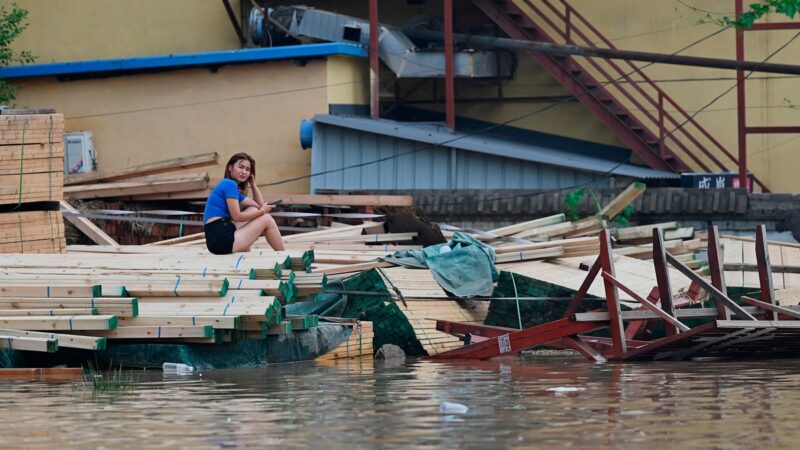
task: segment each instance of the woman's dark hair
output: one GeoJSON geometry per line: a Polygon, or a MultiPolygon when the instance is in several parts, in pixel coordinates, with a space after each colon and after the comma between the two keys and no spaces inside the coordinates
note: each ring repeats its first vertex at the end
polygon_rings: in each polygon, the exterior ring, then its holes
{"type": "MultiPolygon", "coordinates": [[[[230,169],[232,165],[236,164],[240,160],[246,159],[250,162],[251,170],[251,174],[254,178],[256,174],[256,164],[254,159],[248,154],[243,152],[240,152],[233,155],[228,161],[225,167],[224,178],[232,178],[230,169]]],[[[243,193],[247,192],[248,185],[247,181],[238,184],[238,189],[243,193]]]]}

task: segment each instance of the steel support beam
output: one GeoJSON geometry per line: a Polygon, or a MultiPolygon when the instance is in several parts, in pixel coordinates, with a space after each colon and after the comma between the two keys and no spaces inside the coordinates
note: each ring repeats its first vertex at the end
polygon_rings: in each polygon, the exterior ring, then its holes
{"type": "MultiPolygon", "coordinates": [[[[616,285],[607,279],[604,279],[604,285],[608,310],[610,318],[609,326],[613,343],[612,350],[612,356],[619,357],[624,354],[627,350],[619,300],[619,294],[616,285]]],[[[602,272],[613,277],[615,276],[613,257],[611,251],[610,237],[607,229],[602,229],[600,236],[600,254],[599,259],[602,272]]]]}
{"type": "MultiPolygon", "coordinates": [[[[726,285],[724,277],[724,272],[722,250],[717,226],[711,226],[708,232],[708,257],[711,280],[713,286],[721,292],[726,292],[726,285]]],[[[717,318],[721,320],[730,320],[730,312],[726,307],[724,303],[716,299],[715,302],[718,313],[717,318]]]]}
{"type": "MultiPolygon", "coordinates": [[[[660,228],[653,228],[653,258],[658,288],[658,293],[661,304],[661,309],[670,316],[675,316],[675,308],[672,295],[672,291],[668,271],[668,266],[666,260],[663,238],[660,228]]],[[[678,327],[665,324],[666,334],[671,335],[675,334],[678,327]]]]}

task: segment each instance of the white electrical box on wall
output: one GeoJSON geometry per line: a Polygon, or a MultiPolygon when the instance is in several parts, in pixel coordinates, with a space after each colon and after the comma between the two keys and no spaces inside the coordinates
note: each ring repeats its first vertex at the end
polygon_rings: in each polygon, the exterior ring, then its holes
{"type": "Polygon", "coordinates": [[[81,131],[79,132],[70,132],[64,134],[64,169],[65,173],[70,174],[86,172],[90,172],[96,170],[96,155],[93,143],[92,132],[88,131],[81,131]]]}

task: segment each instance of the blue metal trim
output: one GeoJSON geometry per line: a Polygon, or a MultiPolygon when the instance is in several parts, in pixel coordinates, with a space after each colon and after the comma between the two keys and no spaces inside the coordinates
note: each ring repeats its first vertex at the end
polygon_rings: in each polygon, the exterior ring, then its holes
{"type": "Polygon", "coordinates": [[[320,44],[297,45],[278,47],[206,52],[129,58],[42,64],[6,67],[0,70],[0,78],[17,78],[112,72],[213,65],[236,63],[268,61],[273,60],[316,57],[336,55],[367,57],[367,50],[360,46],[338,43],[322,43],[320,44]]]}

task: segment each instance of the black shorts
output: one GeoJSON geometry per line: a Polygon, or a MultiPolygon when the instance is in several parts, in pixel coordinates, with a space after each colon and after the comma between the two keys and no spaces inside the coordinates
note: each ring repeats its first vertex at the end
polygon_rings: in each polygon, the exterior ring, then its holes
{"type": "Polygon", "coordinates": [[[235,236],[236,227],[230,219],[218,219],[204,225],[204,229],[207,247],[211,253],[222,255],[232,253],[235,236]]]}

